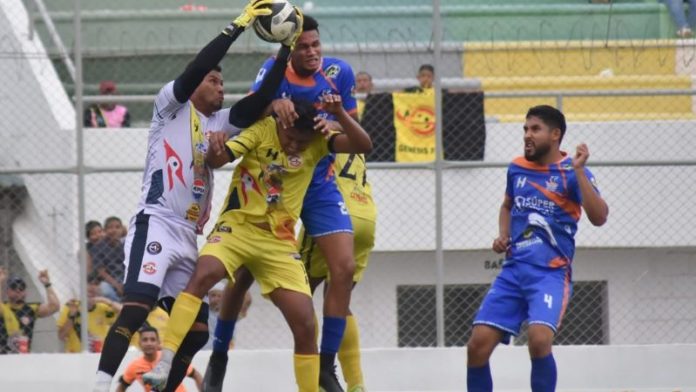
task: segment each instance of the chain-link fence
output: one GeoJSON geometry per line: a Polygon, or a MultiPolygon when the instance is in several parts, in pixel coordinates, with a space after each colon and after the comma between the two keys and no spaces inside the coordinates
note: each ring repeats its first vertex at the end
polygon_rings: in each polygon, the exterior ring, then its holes
{"type": "MultiPolygon", "coordinates": [[[[360,119],[376,146],[368,156],[369,178],[379,212],[376,245],[363,281],[354,290],[352,309],[360,323],[362,347],[463,346],[470,335],[472,319],[503,261],[489,249],[498,231],[498,213],[505,189],[507,164],[522,152],[524,115],[529,107],[545,103],[562,109],[569,120],[563,148],[573,155],[576,144],[587,142],[591,153],[589,164],[610,207],[609,223],[597,229],[582,217],[573,269],[574,290],[557,344],[696,343],[691,327],[696,317],[696,238],[691,230],[696,214],[687,201],[696,184],[696,123],[693,78],[696,73],[696,42],[673,39],[675,30],[665,6],[656,2],[615,2],[493,1],[357,0],[348,5],[336,0],[297,3],[319,20],[323,55],[347,60],[355,73],[367,72],[371,83],[358,80],[356,90],[360,119]],[[437,139],[442,140],[442,153],[437,155],[437,139]]],[[[23,278],[27,300],[48,304],[49,288],[56,292],[62,309],[36,321],[31,352],[63,351],[77,335],[77,323],[64,327],[78,310],[69,300],[104,296],[118,298],[123,235],[139,199],[154,95],[165,83],[176,78],[196,53],[242,9],[243,0],[136,1],[13,0],[0,2],[0,112],[3,119],[0,164],[0,261],[10,279],[3,281],[4,299],[19,306],[10,282],[23,278]],[[127,107],[130,128],[99,128],[110,121],[100,113],[116,110],[109,103],[127,107]],[[81,231],[87,244],[86,268],[93,284],[88,291],[79,260],[81,231]],[[80,7],[81,39],[75,37],[75,3],[80,7]],[[47,268],[52,286],[44,289],[38,273],[47,268]]],[[[248,91],[260,67],[276,49],[247,32],[234,43],[222,64],[227,105],[248,91]]],[[[254,304],[237,331],[237,348],[290,348],[292,339],[279,312],[253,288],[254,304]]],[[[217,176],[212,208],[219,211],[232,173],[224,168],[217,176]]],[[[514,344],[525,344],[524,331],[514,344]]]]}

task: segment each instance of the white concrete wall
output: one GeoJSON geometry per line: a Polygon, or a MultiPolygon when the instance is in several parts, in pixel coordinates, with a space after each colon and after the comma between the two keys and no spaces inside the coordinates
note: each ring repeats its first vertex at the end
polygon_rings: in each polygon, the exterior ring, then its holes
{"type": "MultiPolygon", "coordinates": [[[[660,346],[631,346],[605,347],[595,346],[573,347],[555,347],[555,355],[559,369],[558,392],[665,391],[696,392],[696,379],[691,366],[696,362],[696,345],[665,345],[660,346]]],[[[363,355],[363,367],[367,386],[372,392],[461,391],[466,388],[466,353],[463,348],[451,349],[418,349],[364,350],[363,355]]],[[[98,361],[97,354],[38,354],[32,355],[0,355],[0,378],[3,390],[29,392],[60,391],[90,391],[98,361]]],[[[231,353],[224,391],[274,392],[295,390],[291,351],[252,351],[238,350],[231,353]]],[[[512,392],[529,390],[530,365],[526,349],[521,347],[501,347],[494,354],[491,360],[495,391],[512,392]]],[[[204,371],[210,353],[201,351],[194,359],[193,364],[199,371],[204,371]]],[[[130,351],[118,373],[122,373],[124,365],[137,354],[130,351]]],[[[185,381],[189,390],[195,390],[190,381],[185,381]]],[[[136,384],[128,390],[143,391],[136,384]]]]}

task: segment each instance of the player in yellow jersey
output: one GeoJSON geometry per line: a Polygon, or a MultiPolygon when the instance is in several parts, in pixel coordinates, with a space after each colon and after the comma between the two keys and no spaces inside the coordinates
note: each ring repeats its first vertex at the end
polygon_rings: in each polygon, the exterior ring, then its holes
{"type": "MultiPolygon", "coordinates": [[[[337,154],[334,164],[337,184],[345,202],[353,225],[354,241],[354,256],[356,264],[353,279],[353,288],[361,280],[368,263],[369,256],[374,246],[377,210],[373,200],[371,186],[367,179],[367,170],[364,154],[337,154]]],[[[348,392],[360,392],[365,391],[363,376],[360,361],[359,332],[356,318],[350,309],[346,321],[346,328],[339,348],[338,355],[348,392]]],[[[330,277],[326,259],[312,237],[308,235],[303,229],[301,233],[300,253],[309,277],[310,286],[313,293],[320,284],[330,277]]]]}
{"type": "Polygon", "coordinates": [[[207,324],[195,321],[204,296],[215,283],[226,277],[233,279],[234,273],[240,266],[245,266],[260,285],[262,294],[271,299],[283,314],[293,334],[295,345],[294,367],[298,389],[302,392],[318,392],[319,374],[319,360],[315,338],[314,312],[308,279],[297,250],[294,228],[302,207],[302,202],[317,163],[330,152],[349,153],[365,153],[371,150],[372,142],[360,125],[342,108],[340,95],[328,95],[323,98],[320,108],[335,116],[344,133],[329,133],[330,123],[317,116],[317,110],[310,101],[293,100],[297,118],[291,127],[285,127],[273,116],[259,121],[222,146],[225,135],[216,133],[211,136],[210,143],[212,154],[207,154],[208,165],[217,168],[242,156],[241,161],[236,168],[223,211],[200,254],[194,273],[186,288],[176,299],[167,328],[161,362],[153,371],[144,375],[145,382],[160,388],[165,387],[172,359],[189,329],[207,330],[207,324]]]}

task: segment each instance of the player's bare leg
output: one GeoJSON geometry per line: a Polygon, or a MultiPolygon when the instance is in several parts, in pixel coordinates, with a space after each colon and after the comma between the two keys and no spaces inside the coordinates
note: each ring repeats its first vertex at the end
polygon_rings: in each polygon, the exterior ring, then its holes
{"type": "Polygon", "coordinates": [[[467,345],[467,388],[469,392],[490,392],[493,390],[492,383],[492,379],[489,364],[489,360],[495,348],[502,338],[503,334],[500,330],[486,325],[479,324],[474,326],[472,330],[472,334],[467,345]]]}
{"type": "Polygon", "coordinates": [[[328,392],[343,391],[335,374],[335,361],[345,329],[353,284],[353,277],[355,270],[355,264],[353,248],[354,238],[352,233],[343,232],[315,237],[314,240],[325,258],[329,273],[329,279],[324,299],[322,332],[320,353],[321,359],[321,366],[320,385],[328,392]]]}
{"type": "Polygon", "coordinates": [[[294,360],[296,381],[300,392],[318,392],[319,376],[319,361],[315,336],[314,310],[311,297],[299,292],[279,288],[270,293],[270,298],[283,314],[291,330],[294,340],[294,360]]]}
{"type": "Polygon", "coordinates": [[[528,347],[532,363],[531,382],[531,387],[533,392],[546,392],[555,391],[557,374],[555,361],[552,352],[552,346],[555,333],[551,328],[543,324],[530,324],[528,330],[528,347]]]}

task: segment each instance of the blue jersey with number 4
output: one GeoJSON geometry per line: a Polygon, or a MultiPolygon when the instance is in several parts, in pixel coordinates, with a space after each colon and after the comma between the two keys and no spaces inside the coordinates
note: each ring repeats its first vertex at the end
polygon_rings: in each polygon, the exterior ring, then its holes
{"type": "MultiPolygon", "coordinates": [[[[512,200],[510,232],[511,238],[507,259],[546,267],[559,268],[570,266],[575,252],[575,235],[577,231],[577,223],[581,215],[581,195],[571,158],[564,153],[564,158],[558,162],[548,165],[540,165],[521,157],[517,158],[508,166],[506,195],[512,200]]],[[[585,173],[595,190],[599,194],[593,174],[585,167],[585,173]]]]}

